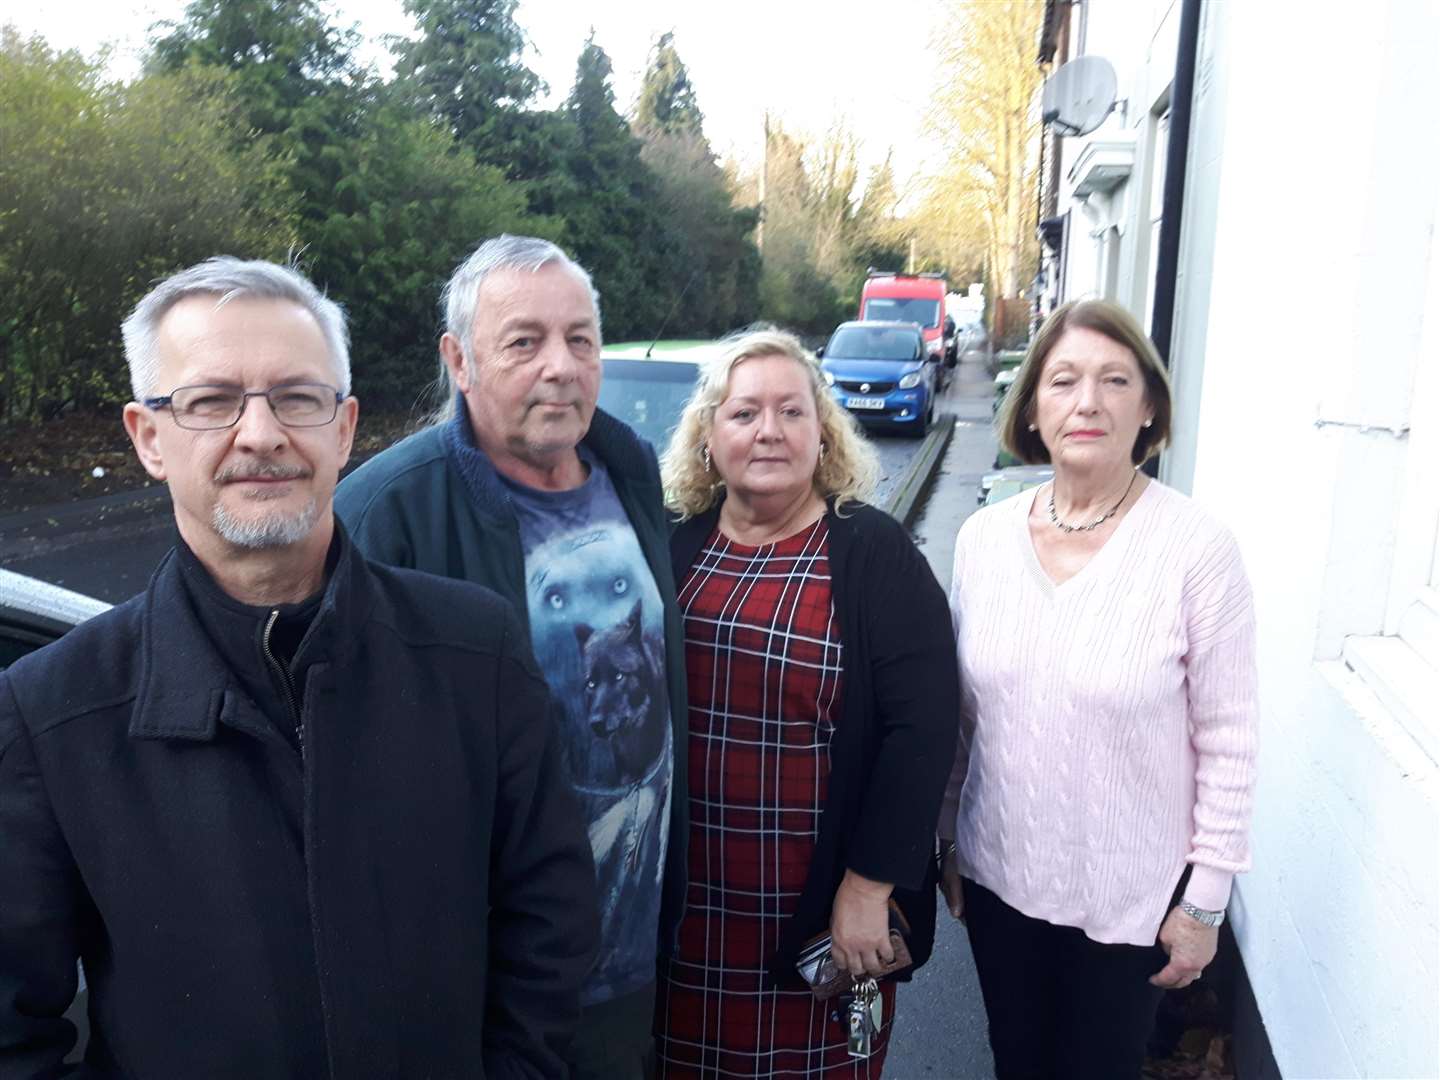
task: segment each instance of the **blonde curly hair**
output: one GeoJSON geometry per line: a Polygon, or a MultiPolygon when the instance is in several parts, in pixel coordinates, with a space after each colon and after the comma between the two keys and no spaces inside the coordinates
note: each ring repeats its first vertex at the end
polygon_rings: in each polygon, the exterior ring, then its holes
{"type": "Polygon", "coordinates": [[[879,473],[878,459],[872,446],[864,439],[854,418],[838,405],[823,379],[817,361],[794,334],[767,325],[739,332],[719,342],[718,352],[702,362],[698,381],[660,463],[667,506],[683,520],[708,511],[720,499],[724,484],[703,457],[717,407],[726,399],[732,370],[744,360],[778,355],[794,359],[805,372],[810,384],[819,422],[823,453],[815,471],[814,486],[822,497],[835,499],[837,510],[847,502],[864,502],[873,492],[879,473]]]}

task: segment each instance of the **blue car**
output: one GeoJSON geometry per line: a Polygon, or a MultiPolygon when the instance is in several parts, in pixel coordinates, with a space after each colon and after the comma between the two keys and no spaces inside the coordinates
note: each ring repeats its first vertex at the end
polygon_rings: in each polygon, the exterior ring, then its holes
{"type": "Polygon", "coordinates": [[[851,321],[837,327],[826,346],[818,352],[824,376],[838,402],[869,428],[886,429],[919,437],[925,433],[934,417],[940,354],[928,354],[920,328],[909,322],[851,321]]]}

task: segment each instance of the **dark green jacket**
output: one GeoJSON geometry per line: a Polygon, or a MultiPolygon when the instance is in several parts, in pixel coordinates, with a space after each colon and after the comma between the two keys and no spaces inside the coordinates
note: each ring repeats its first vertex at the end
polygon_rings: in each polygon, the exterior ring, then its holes
{"type": "MultiPolygon", "coordinates": [[[[508,599],[529,632],[524,553],[518,525],[503,481],[493,471],[483,479],[483,499],[475,498],[447,452],[443,426],[434,426],[408,437],[364,464],[338,485],[334,507],[356,544],[370,559],[485,585],[508,599]]],[[[604,464],[631,524],[664,603],[665,651],[675,757],[671,816],[661,914],[660,950],[668,956],[684,905],[686,868],[688,790],[686,759],[688,741],[683,629],[676,602],[662,494],[655,451],[626,425],[597,409],[583,444],[604,464]]]]}

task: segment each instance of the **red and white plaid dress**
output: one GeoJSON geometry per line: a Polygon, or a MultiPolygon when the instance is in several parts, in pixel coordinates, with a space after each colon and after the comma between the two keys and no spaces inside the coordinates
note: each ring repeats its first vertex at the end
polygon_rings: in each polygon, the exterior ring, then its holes
{"type": "Polygon", "coordinates": [[[894,1005],[894,983],[884,983],[884,1024],[869,1060],[851,1059],[835,1002],[817,1003],[807,990],[776,990],[766,975],[783,923],[795,908],[808,873],[828,784],[830,738],[841,717],[841,643],[832,602],[827,548],[828,528],[824,518],[798,535],[758,548],[736,544],[716,529],[678,591],[684,617],[689,703],[689,886],[676,956],[662,968],[655,1023],[661,1077],[772,1077],[879,1078],[894,1005]]]}

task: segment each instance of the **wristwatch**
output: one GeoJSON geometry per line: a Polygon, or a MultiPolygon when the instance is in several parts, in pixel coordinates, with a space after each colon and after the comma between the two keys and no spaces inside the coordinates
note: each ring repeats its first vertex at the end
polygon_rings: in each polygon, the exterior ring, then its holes
{"type": "Polygon", "coordinates": [[[1194,920],[1207,927],[1218,927],[1225,921],[1225,910],[1212,911],[1200,908],[1182,898],[1179,904],[1180,910],[1194,920]]]}

